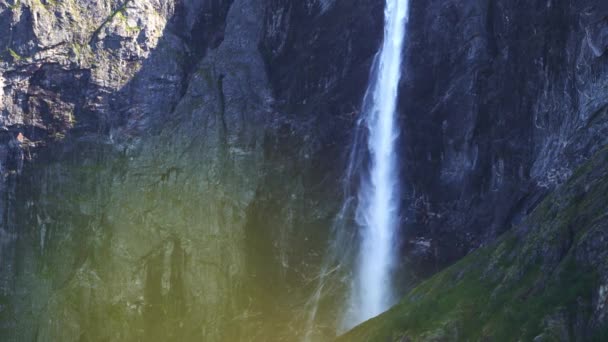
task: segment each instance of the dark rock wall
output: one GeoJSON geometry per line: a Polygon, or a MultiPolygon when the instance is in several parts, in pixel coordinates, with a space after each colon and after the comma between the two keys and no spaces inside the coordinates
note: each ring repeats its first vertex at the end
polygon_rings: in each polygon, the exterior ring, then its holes
{"type": "Polygon", "coordinates": [[[414,1],[412,3],[407,52],[407,65],[401,88],[403,167],[409,196],[403,205],[409,208],[404,225],[408,238],[403,248],[417,268],[428,275],[502,233],[529,211],[549,191],[569,178],[574,168],[607,142],[608,118],[606,114],[608,75],[608,58],[606,41],[608,5],[599,1],[414,1]]]}
{"type": "MultiPolygon", "coordinates": [[[[329,228],[342,200],[342,177],[374,54],[381,43],[383,0],[240,0],[14,1],[0,0],[0,153],[1,189],[0,269],[0,336],[12,340],[222,340],[290,338],[299,334],[306,317],[305,307],[330,235],[329,228]]],[[[409,36],[400,95],[401,141],[405,190],[403,222],[404,266],[425,277],[496,237],[527,214],[548,193],[571,176],[573,168],[607,142],[608,7],[602,1],[466,1],[412,0],[409,36]]]]}
{"type": "MultiPolygon", "coordinates": [[[[260,50],[265,59],[274,100],[275,120],[273,121],[277,134],[270,136],[265,146],[268,158],[280,166],[274,170],[268,169],[267,182],[277,183],[277,176],[284,172],[281,167],[291,168],[287,173],[301,175],[305,193],[313,201],[328,202],[315,210],[325,212],[324,205],[332,206],[324,220],[330,221],[336,209],[340,204],[341,180],[346,164],[354,125],[367,83],[371,63],[381,36],[382,24],[376,19],[382,16],[383,3],[368,4],[365,0],[354,3],[337,3],[331,6],[304,2],[272,1],[267,10],[263,40],[260,45],[260,50]],[[301,151],[298,155],[293,151],[301,151]]],[[[328,238],[327,223],[319,227],[324,240],[328,238]]],[[[285,183],[285,191],[290,192],[291,184],[285,183]]],[[[272,200],[280,206],[281,196],[272,200]]]]}
{"type": "Polygon", "coordinates": [[[367,322],[345,335],[340,341],[381,341],[398,340],[425,341],[429,340],[486,341],[604,341],[608,335],[608,322],[606,301],[607,259],[608,209],[605,204],[608,198],[608,149],[604,148],[575,171],[570,179],[544,199],[529,216],[514,228],[486,247],[481,248],[422,283],[403,297],[402,301],[389,311],[367,322]]]}
{"type": "MultiPolygon", "coordinates": [[[[2,109],[6,120],[5,171],[2,240],[2,302],[0,335],[8,340],[239,340],[289,339],[301,332],[309,281],[316,276],[331,221],[340,201],[340,181],[357,107],[367,82],[367,71],[379,40],[381,21],[381,2],[352,10],[348,4],[284,1],[269,2],[237,0],[230,2],[213,1],[161,2],[133,1],[115,4],[66,2],[45,4],[24,1],[18,6],[5,6],[3,15],[16,16],[31,12],[52,23],[57,35],[74,32],[77,25],[85,38],[66,37],[70,50],[64,54],[53,47],[46,52],[47,64],[36,53],[28,54],[21,45],[44,45],[31,38],[7,48],[2,66],[3,94],[2,109]],[[75,20],[86,15],[93,23],[75,20]]],[[[29,19],[18,23],[25,28],[34,27],[35,37],[52,29],[29,19]]]]}

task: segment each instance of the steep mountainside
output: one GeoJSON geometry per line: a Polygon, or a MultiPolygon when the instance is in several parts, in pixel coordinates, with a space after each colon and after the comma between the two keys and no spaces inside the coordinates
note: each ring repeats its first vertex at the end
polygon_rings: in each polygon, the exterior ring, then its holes
{"type": "Polygon", "coordinates": [[[340,202],[339,183],[351,130],[381,30],[382,3],[338,4],[295,1],[132,1],[123,2],[60,1],[47,3],[36,1],[0,2],[5,48],[1,63],[3,136],[2,245],[0,336],[7,340],[248,340],[289,339],[301,333],[310,279],[315,278],[329,232],[327,228],[340,202]]]}
{"type": "Polygon", "coordinates": [[[496,242],[475,252],[449,268],[421,284],[407,295],[402,302],[388,312],[362,325],[340,339],[344,341],[509,341],[605,341],[608,336],[607,307],[608,253],[606,247],[608,233],[608,148],[604,148],[580,169],[576,170],[570,180],[548,197],[519,225],[496,242]]]}
{"type": "MultiPolygon", "coordinates": [[[[0,0],[0,340],[15,341],[258,341],[299,339],[305,332],[310,300],[330,238],[332,223],[343,200],[342,179],[371,66],[381,40],[384,0],[0,0]]],[[[420,338],[431,330],[442,336],[493,337],[529,318],[523,338],[542,333],[543,325],[569,329],[569,336],[591,337],[604,322],[604,277],[600,218],[604,172],[602,154],[578,174],[573,171],[608,143],[608,3],[602,0],[528,1],[492,0],[412,0],[399,102],[403,197],[401,284],[418,283],[483,245],[487,247],[413,291],[395,311],[348,337],[382,336],[420,338]],[[415,298],[430,306],[423,326],[410,327],[415,298]],[[470,295],[475,290],[488,302],[470,306],[460,300],[470,295]],[[482,311],[488,334],[469,325],[482,311]],[[503,310],[536,309],[529,317],[503,310]],[[515,296],[535,299],[501,305],[515,296]]],[[[321,304],[317,332],[333,338],[340,311],[331,298],[321,304]]]]}
{"type": "Polygon", "coordinates": [[[410,194],[403,202],[410,209],[402,225],[408,237],[403,249],[419,273],[432,273],[494,238],[522,219],[546,194],[569,178],[576,167],[608,142],[608,52],[608,2],[595,0],[545,1],[443,1],[422,1],[412,0],[407,57],[401,95],[401,112],[403,119],[404,182],[410,194]]]}

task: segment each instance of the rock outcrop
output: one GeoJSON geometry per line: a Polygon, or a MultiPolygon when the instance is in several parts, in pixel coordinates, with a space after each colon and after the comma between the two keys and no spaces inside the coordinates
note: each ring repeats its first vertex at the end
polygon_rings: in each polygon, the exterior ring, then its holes
{"type": "Polygon", "coordinates": [[[404,225],[404,232],[408,237],[403,249],[414,267],[422,273],[431,274],[509,229],[529,213],[545,195],[567,180],[578,165],[607,143],[608,117],[606,113],[608,76],[608,57],[606,41],[608,5],[600,1],[540,1],[523,3],[503,1],[414,1],[412,5],[406,70],[401,87],[401,108],[403,127],[404,182],[410,195],[404,199],[404,207],[409,209],[404,225]]]}
{"type": "Polygon", "coordinates": [[[345,341],[509,341],[515,340],[538,341],[604,341],[608,335],[606,283],[608,279],[608,266],[605,246],[608,238],[608,212],[606,207],[608,184],[608,148],[604,148],[574,173],[571,178],[547,198],[522,222],[495,242],[475,252],[416,287],[397,305],[386,313],[363,324],[338,340],[345,341]]]}
{"type": "Polygon", "coordinates": [[[347,3],[284,1],[131,1],[121,3],[64,1],[45,4],[37,1],[4,4],[2,15],[13,19],[6,29],[20,39],[9,40],[2,64],[4,129],[2,258],[7,267],[0,272],[2,295],[0,335],[9,340],[239,340],[289,338],[301,333],[308,282],[315,277],[333,216],[340,201],[339,183],[353,124],[380,33],[382,5],[361,1],[357,10],[347,3]]]}

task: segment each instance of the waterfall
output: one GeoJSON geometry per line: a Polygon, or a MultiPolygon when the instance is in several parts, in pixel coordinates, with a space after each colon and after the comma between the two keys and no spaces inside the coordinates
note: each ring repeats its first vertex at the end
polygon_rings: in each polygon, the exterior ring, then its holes
{"type": "Polygon", "coordinates": [[[392,280],[391,274],[396,261],[396,234],[399,211],[399,198],[398,163],[396,149],[396,141],[399,131],[397,126],[396,113],[398,90],[401,73],[402,55],[405,33],[405,26],[408,14],[408,0],[387,0],[385,11],[385,24],[383,44],[372,69],[371,82],[364,100],[364,122],[368,131],[369,171],[363,179],[358,194],[358,205],[356,211],[356,219],[360,229],[360,243],[350,300],[346,326],[353,326],[381,313],[390,307],[394,299],[391,286],[392,280]]]}
{"type": "Polygon", "coordinates": [[[317,286],[307,305],[306,331],[303,342],[315,341],[318,309],[324,293],[333,296],[340,288],[346,277],[353,277],[340,330],[344,331],[387,310],[394,300],[391,275],[396,260],[396,231],[399,212],[398,163],[395,143],[399,133],[396,117],[397,101],[409,0],[386,0],[384,37],[382,46],[375,58],[370,75],[370,83],[363,101],[363,108],[356,127],[348,165],[344,177],[344,203],[334,222],[332,229],[333,238],[322,266],[317,286]],[[354,177],[364,174],[357,195],[353,196],[351,185],[354,177]],[[356,224],[360,229],[357,247],[357,234],[353,234],[353,222],[348,219],[356,216],[356,224]],[[366,166],[362,153],[369,154],[369,170],[363,170],[366,166]],[[361,139],[366,131],[368,139],[367,143],[361,139]]]}

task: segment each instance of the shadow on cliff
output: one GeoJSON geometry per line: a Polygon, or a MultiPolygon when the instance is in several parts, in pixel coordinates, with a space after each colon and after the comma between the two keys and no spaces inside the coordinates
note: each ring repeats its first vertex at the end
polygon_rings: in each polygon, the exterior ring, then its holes
{"type": "MultiPolygon", "coordinates": [[[[158,133],[184,94],[195,65],[212,49],[221,43],[227,13],[232,1],[205,1],[190,28],[185,18],[192,15],[182,2],[168,22],[157,45],[132,79],[116,92],[99,86],[90,89],[90,70],[65,68],[56,63],[38,62],[32,65],[17,66],[14,72],[32,79],[23,108],[26,114],[39,117],[40,121],[31,124],[10,126],[1,139],[8,147],[1,157],[6,161],[2,166],[4,172],[0,256],[4,266],[0,272],[0,336],[8,341],[46,339],[69,340],[76,337],[80,340],[116,339],[129,330],[123,323],[112,323],[117,318],[108,316],[100,319],[108,320],[107,331],[100,331],[94,323],[103,303],[83,303],[82,296],[73,297],[81,315],[72,317],[66,310],[63,317],[45,317],[59,312],[58,308],[70,301],[62,293],[72,290],[73,281],[93,284],[94,280],[83,279],[83,272],[94,272],[101,260],[110,258],[108,246],[115,235],[111,224],[107,222],[112,199],[110,191],[113,179],[126,177],[132,152],[158,133]],[[71,111],[70,120],[54,117],[52,111],[65,107],[71,111]],[[56,319],[56,323],[47,323],[46,318],[56,319]]],[[[179,333],[162,331],[163,325],[158,320],[167,315],[182,316],[185,309],[182,283],[183,254],[179,238],[174,237],[156,247],[150,246],[150,257],[143,260],[143,270],[147,273],[144,299],[147,305],[135,304],[132,308],[143,314],[146,340],[159,341],[178,338],[179,333]],[[162,287],[165,253],[171,256],[171,288],[168,295],[162,287]]],[[[99,34],[130,1],[126,1],[94,32],[89,42],[91,49],[107,49],[112,53],[120,53],[120,45],[128,43],[126,38],[110,34],[99,39],[99,34]]],[[[150,177],[162,181],[175,174],[170,170],[150,170],[150,177]]],[[[96,298],[92,291],[89,298],[96,298]]]]}
{"type": "MultiPolygon", "coordinates": [[[[225,18],[232,2],[211,1],[201,11],[194,25],[188,26],[186,7],[180,7],[167,25],[155,49],[142,62],[136,75],[117,92],[102,88],[84,91],[88,71],[65,71],[57,65],[46,65],[36,71],[29,104],[43,104],[62,88],[74,91],[58,100],[74,104],[75,123],[64,136],[38,149],[16,149],[15,169],[5,189],[4,226],[12,240],[2,247],[2,258],[9,266],[1,271],[3,286],[0,335],[10,340],[56,339],[113,340],[136,336],[151,341],[216,339],[249,339],[254,330],[261,339],[288,333],[292,307],[280,308],[279,303],[303,304],[305,297],[292,298],[294,289],[303,285],[317,270],[315,266],[283,264],[284,260],[317,260],[323,249],[328,227],[335,211],[350,130],[367,83],[369,65],[376,50],[381,22],[382,4],[360,3],[352,13],[343,2],[320,17],[301,2],[275,1],[273,6],[293,8],[291,14],[272,31],[272,6],[268,10],[261,49],[277,103],[262,147],[265,163],[261,171],[251,166],[240,173],[264,173],[257,189],[251,192],[251,204],[245,209],[245,266],[231,254],[237,246],[223,242],[231,232],[215,232],[196,244],[192,240],[201,222],[224,227],[240,216],[239,199],[214,183],[202,193],[199,173],[209,172],[218,184],[234,175],[230,168],[206,168],[199,159],[185,160],[206,146],[191,112],[175,109],[180,105],[202,106],[191,99],[183,100],[193,79],[208,77],[196,69],[208,52],[221,45],[224,37],[225,18]],[[128,283],[120,262],[127,263],[131,250],[149,252],[130,266],[136,274],[128,283]],[[203,281],[190,298],[184,285],[193,279],[203,281]],[[249,283],[232,275],[243,267],[249,283]],[[249,299],[260,290],[267,301],[249,299]],[[278,333],[272,324],[280,321],[286,331],[278,333]],[[105,296],[111,291],[122,294],[110,301],[105,296]],[[191,308],[204,298],[209,307],[191,308]],[[171,140],[176,151],[159,144],[171,140]],[[238,295],[233,298],[223,295],[224,288],[238,295]],[[62,80],[48,88],[59,72],[62,80]],[[192,261],[193,247],[202,257],[192,261]],[[31,153],[31,162],[21,164],[27,153],[31,153]],[[205,259],[205,249],[218,253],[205,259]],[[142,288],[143,296],[128,296],[142,288]],[[83,100],[95,98],[94,107],[83,100]],[[215,290],[213,276],[219,279],[215,290]],[[278,282],[286,284],[279,292],[278,282]],[[125,287],[114,290],[115,283],[125,287]]],[[[125,38],[111,34],[101,35],[103,26],[89,39],[92,49],[107,48],[118,54],[125,38]]],[[[47,138],[50,132],[27,126],[15,128],[11,142],[22,147],[16,139],[21,131],[32,140],[47,138]]],[[[223,96],[222,81],[230,75],[220,75],[209,88],[218,92],[221,112],[230,100],[223,96]]],[[[243,149],[220,146],[218,155],[243,153],[243,149]]],[[[248,185],[236,182],[227,189],[248,185]]]]}

